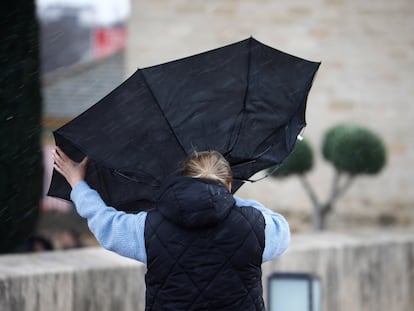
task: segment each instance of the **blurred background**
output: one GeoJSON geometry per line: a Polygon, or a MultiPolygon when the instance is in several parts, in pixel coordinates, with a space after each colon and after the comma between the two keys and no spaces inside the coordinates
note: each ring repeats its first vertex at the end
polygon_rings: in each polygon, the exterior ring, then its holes
{"type": "Polygon", "coordinates": [[[41,205],[42,214],[37,227],[38,234],[49,238],[57,248],[65,248],[69,232],[76,234],[79,246],[98,245],[87,228],[85,221],[75,213],[70,202],[63,201],[46,195],[51,179],[53,162],[51,152],[54,146],[52,131],[66,123],[101,99],[125,79],[125,53],[127,40],[130,5],[128,0],[118,1],[78,0],[72,1],[50,0],[36,0],[38,21],[40,25],[41,74],[43,102],[43,115],[42,119],[43,131],[42,137],[44,154],[44,194],[41,205]]]}
{"type": "MultiPolygon", "coordinates": [[[[322,62],[308,99],[307,118],[308,125],[302,136],[314,147],[315,163],[308,179],[320,199],[325,200],[329,195],[333,174],[332,166],[322,159],[320,150],[324,133],[331,127],[339,123],[349,123],[367,127],[382,138],[386,146],[388,157],[385,167],[375,176],[360,176],[337,202],[337,206],[327,218],[327,228],[334,230],[355,227],[374,227],[388,225],[412,225],[414,218],[413,166],[414,150],[412,139],[414,110],[411,103],[414,93],[414,40],[412,34],[414,27],[414,7],[410,0],[386,1],[332,0],[318,1],[271,1],[221,0],[203,1],[156,0],[132,2],[129,23],[129,34],[126,52],[126,75],[130,74],[138,67],[142,67],[189,55],[252,36],[264,43],[286,52],[306,59],[322,62]]],[[[237,195],[258,199],[270,208],[284,212],[294,231],[311,230],[312,204],[298,179],[294,176],[283,180],[266,179],[255,184],[243,186],[237,195]]]]}
{"type": "MultiPolygon", "coordinates": [[[[414,146],[412,142],[414,107],[411,103],[414,93],[414,8],[410,0],[383,1],[335,0],[280,1],[274,0],[249,1],[245,0],[157,0],[147,1],[107,0],[36,0],[36,13],[39,25],[39,50],[42,105],[41,126],[41,146],[43,151],[44,171],[43,194],[48,190],[52,169],[51,150],[54,144],[52,132],[98,101],[137,69],[201,52],[244,39],[251,36],[268,45],[297,56],[322,63],[308,99],[307,118],[308,125],[303,134],[305,140],[312,147],[314,158],[313,166],[306,176],[319,200],[323,202],[329,199],[335,170],[322,156],[321,147],[326,130],[338,124],[349,124],[363,126],[379,136],[384,143],[387,155],[386,164],[378,174],[358,176],[336,203],[334,209],[327,215],[325,227],[329,230],[342,230],[352,228],[380,228],[392,226],[412,226],[414,222],[414,177],[411,170],[414,165],[414,146]]],[[[257,183],[244,185],[237,195],[258,200],[270,208],[285,214],[294,232],[307,232],[313,230],[313,205],[298,176],[290,176],[283,179],[268,178],[257,183]]],[[[84,222],[77,216],[70,203],[43,195],[34,232],[49,239],[55,248],[64,248],[61,235],[67,230],[75,232],[83,245],[96,245],[84,222]]]]}
{"type": "MultiPolygon", "coordinates": [[[[306,147],[291,153],[297,155],[301,166],[290,171],[284,167],[285,176],[269,177],[256,183],[244,185],[236,195],[258,200],[268,207],[285,215],[294,233],[291,245],[286,253],[277,260],[263,265],[263,284],[276,272],[305,272],[305,281],[314,276],[321,281],[316,293],[322,293],[323,310],[398,310],[411,311],[414,304],[414,234],[414,147],[412,135],[414,131],[414,6],[412,0],[374,1],[348,0],[153,0],[149,1],[107,0],[17,0],[2,2],[0,12],[0,216],[0,253],[63,250],[97,245],[84,220],[78,216],[69,202],[46,196],[52,172],[53,131],[75,117],[110,92],[137,69],[184,57],[252,37],[272,47],[309,60],[322,62],[308,99],[306,129],[302,134],[306,147]],[[349,140],[336,139],[331,130],[339,125],[345,133],[365,133],[358,147],[352,137],[341,135],[349,140]],[[366,167],[352,173],[334,161],[332,150],[349,165],[365,161],[366,167]],[[366,174],[373,163],[381,163],[373,174],[366,174]],[[323,213],[323,227],[314,224],[323,213]],[[379,151],[366,157],[364,149],[379,151]],[[336,143],[326,149],[327,140],[336,143]]],[[[15,310],[29,310],[35,301],[39,310],[60,310],[63,305],[78,310],[135,310],[144,304],[144,267],[98,248],[69,252],[49,252],[45,254],[0,256],[0,287],[9,291],[0,291],[0,307],[8,304],[15,310]]],[[[302,299],[288,296],[290,302],[302,299]]],[[[297,290],[288,290],[295,297],[297,290]]]]}

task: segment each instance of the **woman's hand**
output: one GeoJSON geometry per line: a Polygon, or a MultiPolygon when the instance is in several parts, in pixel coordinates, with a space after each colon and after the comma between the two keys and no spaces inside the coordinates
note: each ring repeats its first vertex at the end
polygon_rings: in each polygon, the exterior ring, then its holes
{"type": "Polygon", "coordinates": [[[79,163],[73,161],[57,146],[53,152],[54,168],[61,174],[62,174],[71,186],[72,188],[80,181],[84,180],[87,166],[89,159],[90,158],[86,157],[79,163]]]}

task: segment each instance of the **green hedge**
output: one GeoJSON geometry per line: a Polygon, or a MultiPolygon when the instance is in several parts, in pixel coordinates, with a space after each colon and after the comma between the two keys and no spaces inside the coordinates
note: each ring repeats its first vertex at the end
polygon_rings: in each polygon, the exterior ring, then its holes
{"type": "Polygon", "coordinates": [[[34,230],[42,189],[42,157],[40,140],[41,128],[41,101],[39,75],[38,31],[34,2],[29,0],[8,2],[8,8],[0,13],[2,24],[0,42],[0,83],[1,87],[0,96],[1,105],[0,114],[1,125],[0,138],[0,248],[0,254],[11,251],[28,238],[34,230]]]}

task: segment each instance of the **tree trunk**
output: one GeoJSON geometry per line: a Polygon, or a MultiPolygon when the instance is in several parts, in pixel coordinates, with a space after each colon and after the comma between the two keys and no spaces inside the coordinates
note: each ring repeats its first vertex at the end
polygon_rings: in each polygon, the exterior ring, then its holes
{"type": "Polygon", "coordinates": [[[41,101],[39,75],[38,31],[34,0],[17,0],[3,5],[0,15],[1,19],[0,54],[0,84],[1,88],[0,135],[0,253],[12,251],[21,243],[30,236],[34,229],[37,216],[39,203],[42,193],[42,158],[40,138],[41,132],[41,101]]]}
{"type": "Polygon", "coordinates": [[[328,203],[323,205],[314,206],[314,229],[317,230],[322,230],[326,229],[326,217],[329,213],[331,211],[332,207],[333,206],[328,203]]]}
{"type": "Polygon", "coordinates": [[[324,218],[321,212],[321,208],[318,206],[314,206],[313,220],[313,224],[314,230],[323,230],[324,224],[324,218]]]}

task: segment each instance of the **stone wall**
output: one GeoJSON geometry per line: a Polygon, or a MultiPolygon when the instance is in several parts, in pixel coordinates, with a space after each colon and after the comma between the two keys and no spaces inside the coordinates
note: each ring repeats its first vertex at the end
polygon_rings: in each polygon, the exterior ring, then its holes
{"type": "Polygon", "coordinates": [[[6,255],[0,256],[0,311],[95,311],[115,311],[144,310],[144,301],[145,285],[144,280],[145,266],[136,262],[100,248],[88,248],[80,250],[47,252],[37,254],[17,255],[6,255]]]}
{"type": "MultiPolygon", "coordinates": [[[[304,135],[317,151],[320,145],[322,134],[331,126],[341,122],[351,122],[366,126],[382,136],[389,152],[387,167],[376,178],[360,177],[339,202],[337,211],[330,220],[330,227],[341,227],[360,224],[361,219],[371,224],[384,222],[406,224],[414,223],[414,194],[411,190],[414,186],[414,147],[412,135],[414,131],[414,106],[412,102],[414,95],[414,41],[412,35],[414,28],[414,7],[411,0],[384,1],[334,0],[299,0],[289,1],[267,0],[254,1],[250,0],[161,0],[143,1],[131,1],[132,11],[129,27],[129,40],[127,50],[127,75],[139,68],[186,56],[246,38],[252,35],[258,40],[292,54],[316,61],[323,61],[309,98],[307,113],[308,126],[304,135]]],[[[283,181],[267,181],[245,186],[240,191],[241,195],[258,199],[275,209],[298,210],[299,214],[309,214],[311,209],[309,200],[295,177],[283,181]]],[[[332,176],[331,168],[319,158],[310,180],[322,198],[327,198],[332,176]]]]}
{"type": "Polygon", "coordinates": [[[314,235],[296,235],[289,250],[277,260],[264,264],[263,269],[263,275],[270,275],[273,271],[313,273],[320,278],[322,283],[323,311],[378,311],[382,310],[405,311],[413,310],[414,302],[414,229],[410,231],[382,231],[375,232],[363,231],[346,233],[329,233],[314,235]]]}
{"type": "MultiPolygon", "coordinates": [[[[410,229],[395,229],[391,231],[365,231],[342,233],[323,233],[307,235],[294,235],[288,251],[278,259],[263,265],[263,286],[266,295],[268,277],[274,272],[302,272],[315,274],[321,278],[323,303],[323,311],[412,311],[414,304],[414,228],[410,229]]],[[[0,311],[114,311],[144,310],[144,277],[146,269],[144,265],[99,248],[22,255],[0,255],[0,311]]]]}

